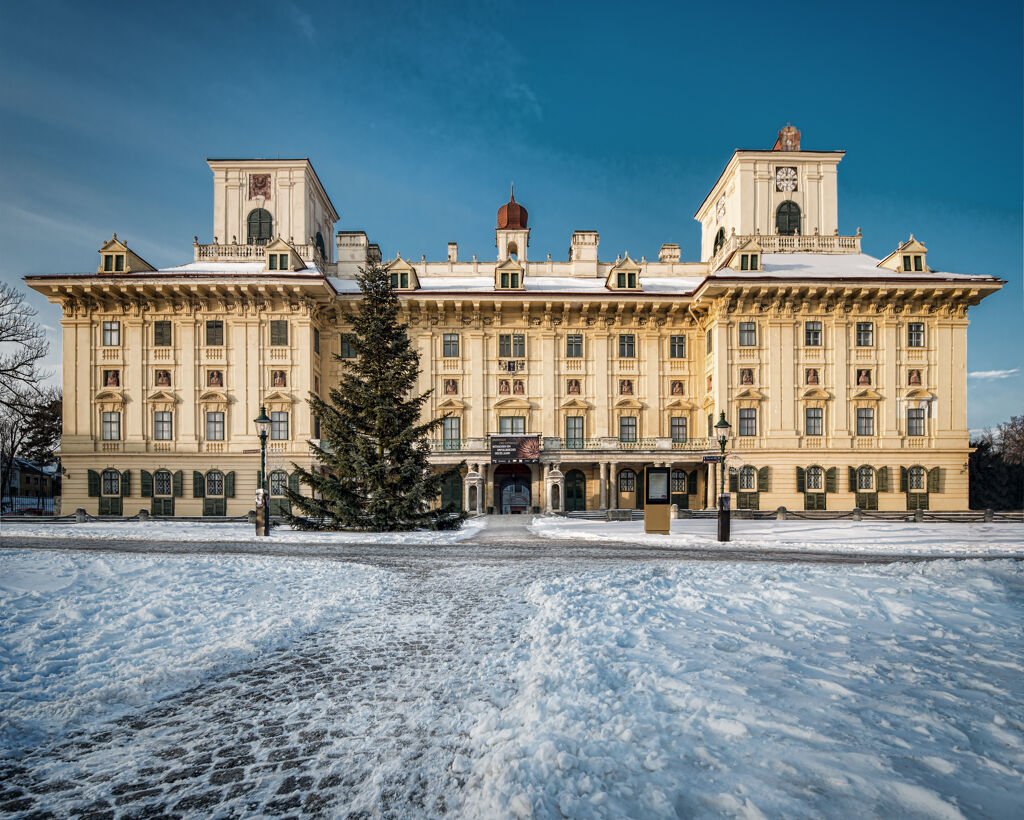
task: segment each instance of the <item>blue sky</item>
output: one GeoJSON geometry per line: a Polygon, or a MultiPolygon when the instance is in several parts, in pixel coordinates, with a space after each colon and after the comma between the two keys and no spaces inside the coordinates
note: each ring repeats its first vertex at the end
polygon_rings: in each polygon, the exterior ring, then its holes
{"type": "MultiPolygon", "coordinates": [[[[976,430],[1024,411],[1021,345],[1010,340],[1022,320],[1022,23],[1020,3],[765,4],[444,2],[81,3],[0,1],[0,242],[0,278],[14,281],[24,274],[95,269],[98,245],[114,231],[156,266],[189,261],[193,234],[210,242],[213,181],[203,159],[209,156],[310,156],[341,216],[337,229],[365,229],[386,255],[443,258],[447,240],[459,241],[461,256],[492,257],[495,214],[514,179],[519,200],[530,209],[532,258],[565,258],[573,229],[599,229],[602,259],[624,252],[654,258],[662,242],[678,242],[686,260],[699,257],[699,234],[693,214],[735,148],[768,148],[788,121],[803,131],[803,147],[848,150],[839,172],[840,233],[864,232],[864,251],[883,256],[911,233],[928,245],[933,268],[1005,277],[1009,285],[971,312],[969,370],[1014,372],[969,381],[969,425],[976,430]]],[[[34,296],[46,325],[58,327],[58,311],[34,296]]]]}

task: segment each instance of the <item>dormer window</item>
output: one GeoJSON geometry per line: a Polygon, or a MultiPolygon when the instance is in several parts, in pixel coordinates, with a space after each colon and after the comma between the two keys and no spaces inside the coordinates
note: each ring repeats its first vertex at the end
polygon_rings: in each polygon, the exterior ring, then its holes
{"type": "Polygon", "coordinates": [[[125,268],[125,261],[124,254],[104,254],[103,268],[104,272],[123,272],[125,268]]]}
{"type": "Polygon", "coordinates": [[[515,271],[502,271],[500,278],[500,288],[517,289],[520,287],[520,274],[515,271]]]}
{"type": "Polygon", "coordinates": [[[759,270],[759,254],[755,253],[749,254],[745,253],[740,256],[740,271],[755,271],[759,270]]]}
{"type": "Polygon", "coordinates": [[[637,274],[631,271],[627,272],[623,271],[617,274],[617,288],[622,289],[637,289],[637,274]]]}
{"type": "Polygon", "coordinates": [[[268,256],[268,269],[274,271],[286,271],[290,270],[290,263],[289,254],[285,253],[270,253],[268,256]]]}
{"type": "Polygon", "coordinates": [[[401,272],[395,272],[391,274],[391,285],[393,289],[409,289],[409,274],[405,271],[401,272]]]}

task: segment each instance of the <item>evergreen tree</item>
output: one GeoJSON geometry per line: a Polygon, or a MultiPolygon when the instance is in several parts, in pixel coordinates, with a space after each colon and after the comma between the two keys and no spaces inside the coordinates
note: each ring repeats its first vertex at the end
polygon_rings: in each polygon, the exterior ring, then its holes
{"type": "Polygon", "coordinates": [[[440,494],[443,482],[463,465],[435,474],[429,463],[429,436],[442,425],[443,417],[420,422],[421,409],[432,391],[415,395],[420,360],[407,335],[407,326],[398,322],[399,304],[387,268],[375,262],[361,269],[357,279],[362,295],[357,311],[343,313],[352,330],[348,337],[356,358],[335,357],[343,366],[339,385],[329,391],[329,401],[310,394],[309,405],[321,424],[320,444],[309,443],[316,465],[311,472],[294,465],[301,483],[313,490],[315,498],[287,490],[293,511],[287,518],[297,528],[324,530],[351,529],[378,531],[410,530],[415,528],[452,529],[459,527],[466,516],[452,508],[430,508],[440,494]]]}

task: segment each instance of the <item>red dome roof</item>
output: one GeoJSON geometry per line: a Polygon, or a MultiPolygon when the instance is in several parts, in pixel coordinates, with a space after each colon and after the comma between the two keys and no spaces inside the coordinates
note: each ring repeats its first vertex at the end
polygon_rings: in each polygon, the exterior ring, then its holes
{"type": "Polygon", "coordinates": [[[510,198],[509,202],[499,208],[497,216],[497,229],[510,229],[514,230],[527,228],[528,215],[527,209],[514,200],[514,187],[510,194],[510,198]]]}

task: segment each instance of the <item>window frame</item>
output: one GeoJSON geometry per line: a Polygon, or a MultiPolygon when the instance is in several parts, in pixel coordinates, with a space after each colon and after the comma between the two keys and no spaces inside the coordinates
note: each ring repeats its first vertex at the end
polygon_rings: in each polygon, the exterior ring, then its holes
{"type": "Polygon", "coordinates": [[[685,443],[688,439],[688,418],[685,416],[672,416],[670,419],[670,435],[672,443],[685,443]],[[678,429],[681,429],[681,435],[677,435],[678,429]]]}
{"type": "Polygon", "coordinates": [[[823,342],[823,323],[819,320],[809,320],[805,322],[805,347],[821,347],[823,342]]]}
{"type": "Polygon", "coordinates": [[[119,497],[121,494],[121,474],[117,470],[111,469],[102,470],[101,477],[101,495],[108,497],[119,497]]]}
{"type": "Polygon", "coordinates": [[[567,448],[579,448],[583,446],[584,438],[584,418],[581,416],[566,416],[564,426],[564,430],[565,436],[564,443],[567,448]]]}
{"type": "Polygon", "coordinates": [[[907,486],[908,492],[926,491],[927,485],[927,473],[924,467],[919,465],[914,465],[907,470],[907,486]]]}
{"type": "Polygon", "coordinates": [[[204,415],[204,432],[206,441],[225,441],[226,429],[225,417],[226,415],[224,411],[206,411],[204,415]]]}
{"type": "Polygon", "coordinates": [[[506,415],[504,416],[499,416],[499,435],[520,435],[525,434],[526,428],[526,420],[524,416],[514,415],[506,415]],[[501,429],[507,427],[512,429],[501,429]]]}
{"type": "Polygon", "coordinates": [[[632,359],[636,358],[636,338],[635,334],[619,334],[618,354],[618,358],[632,359]]]}
{"type": "Polygon", "coordinates": [[[686,334],[676,335],[670,335],[669,346],[669,357],[673,359],[686,359],[686,334]]]}
{"type": "Polygon", "coordinates": [[[101,414],[101,437],[103,441],[121,441],[122,432],[121,429],[121,411],[103,411],[101,414]]]}
{"type": "Polygon", "coordinates": [[[223,347],[225,335],[225,324],[223,320],[206,320],[205,325],[204,339],[206,347],[223,347]],[[219,338],[219,341],[215,342],[210,340],[219,338]]]}
{"type": "Polygon", "coordinates": [[[457,416],[448,416],[443,419],[442,426],[442,448],[446,450],[453,450],[460,449],[461,445],[461,418],[457,416]]]}
{"type": "Polygon", "coordinates": [[[873,407],[858,407],[856,410],[856,435],[859,437],[875,436],[875,415],[873,407]]]}
{"type": "Polygon", "coordinates": [[[859,320],[856,324],[856,347],[874,347],[874,322],[870,321],[863,322],[859,320]]]}
{"type": "Polygon", "coordinates": [[[274,411],[270,413],[271,420],[270,429],[270,440],[275,441],[286,441],[290,440],[290,415],[288,411],[274,411]]]}
{"type": "Polygon", "coordinates": [[[804,435],[809,436],[823,436],[824,422],[824,412],[823,408],[817,407],[805,407],[805,420],[804,435]]]}
{"type": "Polygon", "coordinates": [[[875,489],[875,471],[870,466],[862,465],[856,470],[857,488],[857,492],[873,492],[875,489]]]}
{"type": "Polygon", "coordinates": [[[288,320],[279,319],[271,319],[269,325],[269,345],[275,347],[288,347],[289,328],[288,320]]]}
{"type": "Polygon", "coordinates": [[[161,469],[154,472],[153,477],[153,497],[173,497],[173,477],[170,471],[161,469]],[[166,491],[159,486],[162,481],[166,481],[166,491]]]}
{"type": "Polygon", "coordinates": [[[626,443],[636,443],[638,440],[638,417],[633,415],[624,415],[619,417],[619,441],[626,443]]]}
{"type": "Polygon", "coordinates": [[[922,322],[909,322],[907,326],[907,348],[925,348],[925,324],[922,322]]]}
{"type": "Polygon", "coordinates": [[[814,492],[824,492],[825,470],[820,466],[814,465],[807,468],[805,475],[805,491],[814,492]]]}
{"type": "Polygon", "coordinates": [[[907,437],[925,437],[927,434],[927,417],[925,408],[913,407],[907,407],[907,437]]]}
{"type": "Polygon", "coordinates": [[[745,465],[739,469],[737,485],[739,491],[744,492],[757,492],[757,470],[751,465],[745,465]]]}
{"type": "Polygon", "coordinates": [[[757,408],[740,408],[738,416],[738,435],[744,437],[757,437],[757,408]]]}
{"type": "Polygon", "coordinates": [[[339,336],[339,358],[348,360],[357,358],[356,352],[349,338],[347,338],[350,334],[341,333],[339,336]]]}
{"type": "Polygon", "coordinates": [[[102,324],[102,346],[107,347],[117,347],[121,346],[120,322],[115,320],[104,320],[102,324]]]}
{"type": "Polygon", "coordinates": [[[738,330],[739,335],[738,340],[739,346],[744,347],[757,347],[757,322],[740,322],[738,330]]]}
{"type": "Polygon", "coordinates": [[[566,358],[583,358],[583,333],[571,333],[566,335],[566,358]]]}
{"type": "Polygon", "coordinates": [[[224,473],[219,470],[211,470],[204,476],[204,492],[206,497],[221,498],[225,497],[224,488],[224,473]]]}
{"type": "Polygon", "coordinates": [[[153,322],[153,347],[168,347],[173,346],[173,326],[171,321],[167,320],[161,320],[153,322]]]}
{"type": "Polygon", "coordinates": [[[618,493],[631,492],[636,492],[636,481],[637,475],[636,471],[630,468],[625,468],[620,470],[617,479],[618,489],[618,493]]]}
{"type": "Polygon", "coordinates": [[[460,358],[460,334],[456,333],[444,333],[442,336],[442,356],[445,358],[460,358]]]}
{"type": "Polygon", "coordinates": [[[173,411],[154,411],[154,416],[153,420],[154,426],[154,441],[169,441],[173,440],[173,411]]]}

